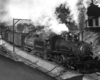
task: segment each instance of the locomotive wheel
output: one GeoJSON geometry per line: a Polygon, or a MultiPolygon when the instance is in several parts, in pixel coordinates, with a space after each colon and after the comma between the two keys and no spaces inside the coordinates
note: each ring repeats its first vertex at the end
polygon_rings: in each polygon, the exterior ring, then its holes
{"type": "Polygon", "coordinates": [[[49,60],[51,59],[51,55],[46,53],[46,55],[45,53],[42,57],[44,58],[42,59],[49,60]]]}
{"type": "Polygon", "coordinates": [[[59,56],[57,55],[54,56],[54,61],[59,64],[59,56]]]}
{"type": "Polygon", "coordinates": [[[62,54],[61,56],[59,55],[55,55],[54,57],[54,61],[59,64],[64,64],[65,60],[65,58],[62,54]]]}

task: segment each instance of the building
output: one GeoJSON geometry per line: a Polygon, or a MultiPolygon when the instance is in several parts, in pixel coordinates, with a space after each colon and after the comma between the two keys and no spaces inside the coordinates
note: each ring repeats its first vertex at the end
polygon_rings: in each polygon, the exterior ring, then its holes
{"type": "Polygon", "coordinates": [[[92,1],[92,2],[88,8],[87,12],[88,18],[87,23],[87,27],[100,27],[100,8],[98,6],[94,4],[93,0],[92,1]]]}

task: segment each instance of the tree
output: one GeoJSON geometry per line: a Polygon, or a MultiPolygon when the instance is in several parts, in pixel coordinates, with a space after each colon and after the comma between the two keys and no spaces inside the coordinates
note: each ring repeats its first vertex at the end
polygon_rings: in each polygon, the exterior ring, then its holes
{"type": "Polygon", "coordinates": [[[70,29],[68,30],[73,30],[77,29],[75,22],[74,20],[73,22],[72,15],[69,14],[71,13],[69,7],[66,8],[66,4],[61,4],[60,6],[56,8],[55,14],[57,15],[57,19],[59,19],[61,23],[67,24],[65,25],[70,29]]]}
{"type": "Polygon", "coordinates": [[[61,4],[58,8],[57,6],[55,13],[57,14],[57,18],[60,19],[61,22],[64,23],[68,24],[69,23],[68,19],[70,19],[69,14],[70,16],[70,11],[68,7],[66,10],[65,4],[61,4]]]}

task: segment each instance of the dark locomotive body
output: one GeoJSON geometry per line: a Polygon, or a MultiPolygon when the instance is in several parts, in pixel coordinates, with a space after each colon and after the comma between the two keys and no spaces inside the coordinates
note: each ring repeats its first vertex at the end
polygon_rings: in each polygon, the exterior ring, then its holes
{"type": "Polygon", "coordinates": [[[47,60],[55,62],[60,65],[62,65],[66,67],[82,71],[83,70],[87,71],[87,70],[92,68],[93,71],[94,67],[95,69],[96,63],[92,57],[93,56],[92,49],[91,45],[85,42],[81,41],[78,40],[78,37],[74,36],[74,37],[68,34],[62,35],[57,35],[55,34],[50,36],[46,39],[42,39],[41,36],[35,33],[34,33],[30,36],[29,34],[21,33],[14,32],[14,33],[8,29],[2,29],[1,32],[2,39],[3,39],[8,42],[12,44],[14,43],[15,46],[16,46],[27,51],[32,54],[47,60]],[[13,41],[13,33],[14,35],[14,42],[13,41]]]}
{"type": "Polygon", "coordinates": [[[76,42],[72,40],[67,40],[61,36],[59,35],[55,35],[49,38],[49,39],[44,42],[41,40],[38,40],[38,42],[41,41],[39,42],[43,44],[44,43],[44,45],[38,44],[36,43],[34,44],[38,46],[36,48],[35,46],[35,51],[39,54],[40,54],[42,58],[53,61],[59,64],[60,65],[61,65],[74,69],[78,69],[83,72],[84,69],[85,71],[91,69],[93,70],[95,68],[96,62],[93,60],[92,55],[93,57],[92,49],[91,45],[85,42],[77,41],[76,42]],[[42,49],[43,48],[44,49],[40,51],[39,49],[40,45],[42,49]],[[45,55],[42,54],[45,53],[45,55]]]}

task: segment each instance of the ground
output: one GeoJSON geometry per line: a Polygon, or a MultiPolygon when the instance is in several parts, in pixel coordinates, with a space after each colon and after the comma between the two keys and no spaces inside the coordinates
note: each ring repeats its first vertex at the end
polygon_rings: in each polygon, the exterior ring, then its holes
{"type": "Polygon", "coordinates": [[[23,63],[19,62],[16,62],[10,59],[0,55],[0,80],[55,80],[55,79],[38,70],[36,69],[34,69],[28,66],[23,63]]]}

